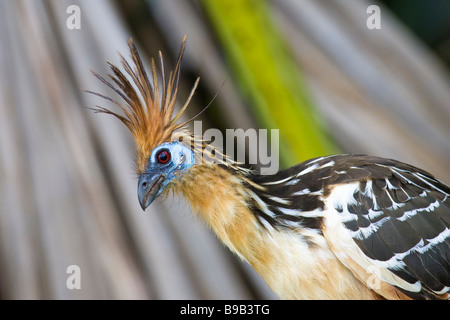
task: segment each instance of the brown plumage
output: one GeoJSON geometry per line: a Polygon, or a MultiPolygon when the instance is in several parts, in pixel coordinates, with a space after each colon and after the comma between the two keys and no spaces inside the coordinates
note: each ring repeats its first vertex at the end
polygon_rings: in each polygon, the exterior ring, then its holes
{"type": "Polygon", "coordinates": [[[157,76],[155,63],[152,58],[152,81],[148,78],[136,48],[132,40],[128,41],[134,68],[121,55],[123,68],[131,81],[117,68],[110,64],[112,83],[95,73],[100,80],[119,94],[124,101],[124,105],[98,93],[93,93],[117,104],[123,115],[97,105],[96,111],[114,115],[126,125],[134,137],[137,147],[137,171],[139,175],[138,197],[143,210],[162,192],[171,190],[184,196],[198,215],[212,228],[222,242],[241,258],[251,264],[282,299],[448,299],[450,288],[450,188],[423,170],[393,160],[359,155],[340,155],[312,159],[271,176],[261,176],[243,168],[237,163],[225,157],[220,162],[211,161],[212,153],[201,139],[191,134],[184,126],[195,118],[180,123],[180,119],[188,104],[198,83],[198,78],[186,102],[174,116],[181,61],[185,46],[184,38],[175,69],[166,80],[163,60],[160,52],[161,80],[157,76]],[[190,154],[194,160],[188,161],[190,154]]]}

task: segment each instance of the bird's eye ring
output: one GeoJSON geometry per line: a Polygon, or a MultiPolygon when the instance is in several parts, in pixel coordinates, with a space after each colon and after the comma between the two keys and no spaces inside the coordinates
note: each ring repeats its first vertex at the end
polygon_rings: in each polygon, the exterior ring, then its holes
{"type": "Polygon", "coordinates": [[[157,161],[162,164],[165,164],[169,162],[171,157],[170,152],[166,150],[161,150],[157,155],[157,161]]]}

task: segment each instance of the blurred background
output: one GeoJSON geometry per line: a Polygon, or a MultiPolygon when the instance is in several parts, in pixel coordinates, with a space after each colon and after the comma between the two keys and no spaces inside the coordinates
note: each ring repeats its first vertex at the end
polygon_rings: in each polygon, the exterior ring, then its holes
{"type": "Polygon", "coordinates": [[[91,69],[104,76],[108,73],[106,61],[119,64],[118,51],[128,58],[127,39],[133,36],[146,63],[161,50],[165,58],[167,69],[173,66],[183,35],[187,34],[187,46],[182,68],[180,102],[184,102],[197,76],[201,77],[199,88],[188,110],[191,117],[207,105],[224,84],[213,104],[202,116],[203,128],[269,128],[280,129],[280,160],[283,168],[315,156],[335,153],[364,153],[398,159],[425,169],[450,184],[450,86],[448,69],[450,64],[450,2],[445,0],[395,0],[387,1],[335,0],[135,0],[123,1],[101,0],[0,0],[0,299],[277,299],[255,272],[221,245],[212,233],[193,216],[183,199],[159,200],[143,213],[136,198],[137,180],[133,168],[135,154],[133,138],[121,123],[109,116],[95,114],[88,108],[98,104],[113,108],[108,102],[80,90],[85,89],[113,96],[112,92],[91,74],[91,69]],[[72,265],[80,266],[81,289],[69,289],[67,268],[72,265]],[[367,22],[377,18],[366,9],[373,4],[380,6],[380,29],[368,29],[367,22]],[[76,10],[71,5],[78,6],[80,20],[76,21],[76,10]],[[80,29],[71,29],[78,21],[80,29]]]}

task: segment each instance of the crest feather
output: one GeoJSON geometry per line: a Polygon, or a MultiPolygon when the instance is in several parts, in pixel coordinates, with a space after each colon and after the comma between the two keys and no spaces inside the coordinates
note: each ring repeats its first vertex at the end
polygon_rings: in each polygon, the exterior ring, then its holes
{"type": "Polygon", "coordinates": [[[178,90],[182,57],[185,49],[186,36],[184,36],[174,71],[170,72],[168,78],[166,78],[162,53],[159,51],[160,77],[158,77],[154,59],[151,60],[152,83],[146,72],[138,51],[132,39],[127,40],[133,63],[132,67],[120,53],[121,63],[124,72],[109,62],[108,64],[113,74],[109,74],[110,81],[92,71],[95,76],[113,90],[123,99],[121,103],[99,93],[87,91],[112,102],[122,111],[123,115],[97,105],[94,111],[113,115],[127,126],[134,138],[137,148],[137,169],[138,173],[144,172],[146,164],[151,153],[154,148],[164,142],[170,142],[173,132],[182,128],[193,119],[180,123],[178,121],[186,109],[198,85],[199,77],[196,81],[187,100],[178,112],[173,116],[178,90]],[[162,88],[158,85],[161,80],[162,88]]]}

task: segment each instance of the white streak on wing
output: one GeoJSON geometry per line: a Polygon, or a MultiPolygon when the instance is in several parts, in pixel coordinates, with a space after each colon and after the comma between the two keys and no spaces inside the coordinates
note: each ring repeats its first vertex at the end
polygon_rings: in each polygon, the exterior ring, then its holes
{"type": "Polygon", "coordinates": [[[320,169],[327,167],[334,166],[335,162],[336,161],[331,160],[333,161],[328,162],[324,164],[317,168],[320,169]]]}
{"type": "Polygon", "coordinates": [[[437,187],[433,184],[428,181],[428,178],[426,179],[422,177],[426,177],[424,176],[419,173],[413,173],[414,177],[415,176],[422,181],[436,190],[437,190],[442,193],[447,195],[449,194],[445,192],[437,187]]]}
{"type": "MultiPolygon", "coordinates": [[[[423,190],[424,189],[422,186],[418,185],[407,178],[398,171],[406,172],[410,172],[408,171],[402,170],[398,168],[392,167],[390,167],[391,170],[404,179],[410,184],[411,184],[423,190]]],[[[433,187],[435,189],[446,194],[446,193],[441,190],[440,190],[433,185],[425,181],[416,175],[415,175],[416,177],[425,182],[429,185],[433,187]]]]}
{"type": "Polygon", "coordinates": [[[304,189],[299,191],[298,191],[292,194],[292,196],[296,196],[308,194],[310,193],[310,190],[307,188],[304,189]]]}
{"type": "Polygon", "coordinates": [[[417,176],[419,176],[431,182],[436,182],[437,180],[438,179],[434,179],[429,177],[425,175],[420,172],[415,172],[414,174],[417,176]]]}
{"type": "Polygon", "coordinates": [[[299,210],[295,209],[291,209],[279,207],[280,208],[277,208],[279,211],[286,215],[297,217],[299,216],[299,210]]]}
{"type": "Polygon", "coordinates": [[[292,177],[288,177],[286,178],[281,180],[268,182],[263,183],[263,185],[270,185],[281,184],[290,180],[291,178],[292,180],[292,177]]]}
{"type": "Polygon", "coordinates": [[[404,206],[405,206],[406,202],[404,203],[397,203],[393,202],[393,203],[394,204],[387,209],[394,210],[395,210],[404,206]]]}
{"type": "Polygon", "coordinates": [[[320,161],[328,157],[320,157],[316,159],[309,162],[308,165],[310,165],[320,161]]]}
{"type": "Polygon", "coordinates": [[[395,202],[390,193],[389,193],[387,189],[385,190],[384,190],[388,197],[391,201],[392,202],[392,206],[388,207],[391,209],[396,210],[396,209],[401,207],[405,204],[400,203],[400,204],[395,202]]]}
{"type": "Polygon", "coordinates": [[[439,235],[434,238],[430,239],[426,239],[430,242],[429,243],[421,248],[419,248],[416,250],[420,253],[424,253],[425,252],[435,245],[446,241],[446,239],[450,237],[450,229],[446,228],[446,229],[439,234],[439,235]]]}
{"type": "Polygon", "coordinates": [[[423,189],[422,187],[416,184],[407,178],[398,171],[407,172],[403,170],[397,168],[391,167],[390,169],[405,180],[409,183],[422,189],[423,189]]]}
{"type": "Polygon", "coordinates": [[[378,206],[377,200],[373,192],[372,188],[373,182],[372,180],[368,180],[366,184],[366,187],[363,194],[366,196],[371,198],[373,202],[373,208],[376,210],[380,209],[379,204],[378,206]]]}
{"type": "Polygon", "coordinates": [[[361,228],[357,231],[351,232],[352,237],[361,240],[365,239],[369,237],[374,233],[386,222],[390,219],[389,217],[385,217],[380,220],[376,222],[372,223],[367,227],[363,228],[361,228]]]}
{"type": "Polygon", "coordinates": [[[399,270],[403,269],[406,265],[405,264],[402,260],[414,250],[417,250],[414,248],[416,248],[420,247],[424,245],[424,241],[421,239],[413,248],[402,253],[397,253],[387,261],[381,261],[377,260],[377,264],[381,266],[381,267],[388,268],[394,270],[399,270]]]}
{"type": "Polygon", "coordinates": [[[312,211],[302,211],[295,209],[290,209],[278,207],[277,209],[281,212],[286,215],[297,217],[318,217],[322,216],[322,210],[319,208],[312,211]]]}
{"type": "Polygon", "coordinates": [[[388,178],[385,178],[386,183],[388,188],[391,190],[397,190],[398,188],[392,185],[388,178]]]}
{"type": "Polygon", "coordinates": [[[268,196],[269,199],[275,202],[286,205],[290,205],[291,203],[291,201],[286,199],[281,198],[274,196],[268,196]]]}
{"type": "Polygon", "coordinates": [[[396,253],[393,257],[386,261],[377,261],[378,265],[385,268],[389,268],[395,270],[399,270],[405,267],[405,263],[402,261],[406,256],[416,252],[419,254],[423,254],[437,244],[444,242],[446,238],[450,237],[450,229],[446,228],[446,229],[433,239],[428,240],[429,243],[425,244],[424,240],[422,239],[412,248],[402,253],[396,253]]]}
{"type": "Polygon", "coordinates": [[[312,165],[305,169],[299,173],[298,172],[297,177],[299,177],[312,171],[318,168],[318,164],[316,163],[312,165]]]}
{"type": "Polygon", "coordinates": [[[373,182],[372,180],[368,180],[366,183],[366,187],[363,194],[366,196],[370,197],[372,199],[374,198],[373,193],[372,186],[373,182]]]}
{"type": "Polygon", "coordinates": [[[375,211],[371,209],[370,208],[368,215],[368,219],[370,220],[374,220],[383,215],[384,215],[384,212],[382,211],[375,211]]]}
{"type": "Polygon", "coordinates": [[[322,189],[317,191],[312,192],[307,188],[304,189],[299,191],[298,191],[292,194],[292,196],[310,195],[314,195],[321,196],[323,194],[323,190],[322,189]]]}
{"type": "Polygon", "coordinates": [[[407,197],[406,201],[403,202],[403,204],[407,204],[405,203],[412,199],[410,196],[404,189],[400,188],[401,191],[402,189],[402,191],[407,197]]]}
{"type": "Polygon", "coordinates": [[[285,186],[292,185],[294,185],[300,182],[300,179],[292,179],[291,181],[287,181],[285,184],[285,186]]]}
{"type": "Polygon", "coordinates": [[[301,226],[301,223],[298,221],[293,221],[285,219],[283,219],[283,224],[294,228],[297,228],[301,226]]]}
{"type": "Polygon", "coordinates": [[[260,210],[267,215],[273,218],[275,217],[275,214],[271,211],[270,211],[265,203],[259,196],[252,192],[251,193],[252,198],[256,201],[260,210]]]}
{"type": "Polygon", "coordinates": [[[433,291],[437,294],[440,295],[444,294],[448,291],[450,290],[450,287],[446,286],[444,286],[444,288],[442,290],[438,291],[433,291]]]}
{"type": "MultiPolygon", "coordinates": [[[[358,217],[357,215],[349,212],[346,206],[343,208],[343,212],[339,213],[338,214],[341,219],[343,223],[347,223],[351,221],[356,221],[358,217]]],[[[371,209],[370,209],[368,213],[367,218],[370,220],[375,220],[384,215],[384,212],[382,211],[375,211],[371,209]]]]}
{"type": "Polygon", "coordinates": [[[438,200],[434,201],[436,202],[431,203],[428,207],[415,209],[408,211],[404,212],[402,216],[398,218],[398,220],[403,221],[404,221],[416,215],[417,213],[425,211],[428,212],[432,211],[440,206],[440,204],[438,200]]]}
{"type": "Polygon", "coordinates": [[[258,219],[269,232],[270,233],[274,231],[274,229],[271,224],[262,217],[258,217],[258,219]]]}

